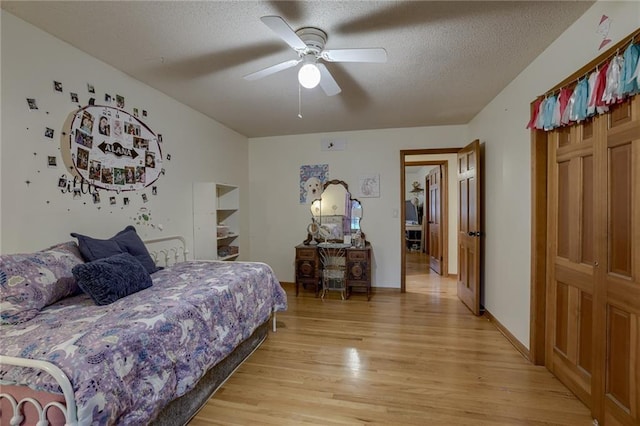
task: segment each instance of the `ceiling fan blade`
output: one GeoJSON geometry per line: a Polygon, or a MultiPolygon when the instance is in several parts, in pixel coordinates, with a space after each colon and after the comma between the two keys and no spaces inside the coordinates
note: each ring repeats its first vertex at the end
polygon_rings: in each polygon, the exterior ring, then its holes
{"type": "Polygon", "coordinates": [[[318,62],[317,66],[321,74],[320,85],[323,90],[327,96],[333,96],[339,94],[341,90],[337,83],[324,64],[318,62]]]}
{"type": "Polygon", "coordinates": [[[296,60],[291,60],[280,63],[249,74],[244,76],[243,78],[250,81],[256,80],[295,66],[302,61],[299,59],[294,59],[296,60]]]}
{"type": "Polygon", "coordinates": [[[282,18],[278,16],[264,16],[260,18],[265,25],[266,25],[291,47],[295,50],[305,50],[307,47],[305,43],[300,38],[282,18]]]}
{"type": "Polygon", "coordinates": [[[360,62],[383,63],[387,62],[387,54],[385,48],[365,48],[359,49],[338,49],[324,50],[321,54],[321,58],[329,62],[360,62]]]}

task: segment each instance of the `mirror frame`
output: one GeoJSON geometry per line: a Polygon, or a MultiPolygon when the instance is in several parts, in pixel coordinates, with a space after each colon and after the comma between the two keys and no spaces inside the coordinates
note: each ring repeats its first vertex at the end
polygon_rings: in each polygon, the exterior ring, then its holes
{"type": "MultiPolygon", "coordinates": [[[[352,194],[349,190],[349,186],[345,181],[337,179],[331,179],[333,180],[326,181],[323,185],[323,194],[329,185],[342,185],[345,189],[349,196],[351,204],[349,211],[352,211],[354,201],[359,203],[361,209],[363,209],[362,202],[358,199],[352,198],[352,194]]],[[[303,242],[304,245],[309,245],[314,238],[315,237],[311,233],[307,232],[307,238],[303,242]]],[[[360,234],[366,245],[368,243],[366,240],[365,234],[360,226],[360,234]]],[[[315,217],[312,212],[312,224],[318,224],[315,220],[316,216],[315,217]]],[[[361,216],[359,223],[362,219],[361,216]]]]}

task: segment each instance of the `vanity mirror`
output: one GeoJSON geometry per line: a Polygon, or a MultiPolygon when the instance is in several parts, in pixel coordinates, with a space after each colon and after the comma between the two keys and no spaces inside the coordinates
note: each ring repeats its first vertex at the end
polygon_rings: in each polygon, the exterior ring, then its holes
{"type": "Polygon", "coordinates": [[[364,235],[361,230],[360,223],[363,211],[362,206],[359,200],[351,198],[347,183],[341,180],[330,180],[324,184],[321,198],[312,202],[311,206],[312,222],[307,228],[308,236],[303,244],[324,243],[344,243],[350,245],[356,245],[356,241],[350,241],[358,235],[360,244],[364,245],[364,235]]]}
{"type": "Polygon", "coordinates": [[[310,286],[315,289],[316,296],[320,295],[324,296],[328,290],[339,290],[343,299],[349,298],[352,292],[357,291],[366,292],[368,301],[371,296],[372,250],[371,244],[366,241],[361,229],[361,221],[363,214],[363,208],[361,202],[352,198],[347,184],[340,180],[332,180],[324,183],[321,198],[313,201],[311,205],[312,223],[307,227],[308,237],[304,242],[296,247],[296,296],[300,287],[310,286]]]}

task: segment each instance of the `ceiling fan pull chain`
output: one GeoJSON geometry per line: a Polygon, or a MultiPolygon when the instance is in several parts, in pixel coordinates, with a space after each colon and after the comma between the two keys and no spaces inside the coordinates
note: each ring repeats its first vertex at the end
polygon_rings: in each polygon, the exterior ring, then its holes
{"type": "Polygon", "coordinates": [[[300,119],[303,117],[301,111],[301,86],[299,82],[298,84],[298,95],[299,99],[298,106],[298,118],[300,119]]]}

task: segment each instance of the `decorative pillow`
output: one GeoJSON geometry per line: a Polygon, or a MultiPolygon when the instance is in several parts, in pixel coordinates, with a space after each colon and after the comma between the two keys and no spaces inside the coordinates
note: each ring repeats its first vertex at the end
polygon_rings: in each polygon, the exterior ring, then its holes
{"type": "Polygon", "coordinates": [[[65,297],[78,293],[79,289],[72,274],[72,268],[83,262],[81,255],[75,242],[68,242],[54,246],[42,251],[33,253],[4,255],[0,256],[0,324],[15,324],[27,321],[35,317],[42,308],[65,297]]]}
{"type": "Polygon", "coordinates": [[[84,259],[89,262],[105,258],[122,253],[128,253],[135,257],[145,268],[150,275],[160,269],[155,264],[143,242],[137,234],[135,228],[130,225],[123,230],[119,232],[114,236],[106,240],[97,239],[76,233],[71,233],[71,236],[78,239],[79,248],[84,259]]]}
{"type": "Polygon", "coordinates": [[[150,275],[141,263],[129,253],[121,253],[112,256],[87,263],[76,265],[72,271],[80,288],[91,297],[97,305],[106,305],[112,303],[121,298],[152,286],[152,281],[150,275]]]}

